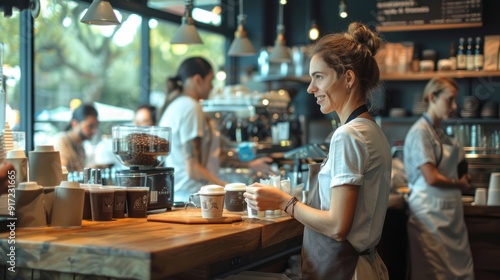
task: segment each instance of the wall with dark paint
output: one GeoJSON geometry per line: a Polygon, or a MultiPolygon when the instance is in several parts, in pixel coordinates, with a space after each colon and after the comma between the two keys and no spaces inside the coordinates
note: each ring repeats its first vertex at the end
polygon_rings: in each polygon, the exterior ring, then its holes
{"type": "MultiPolygon", "coordinates": [[[[376,0],[346,0],[349,16],[345,20],[338,17],[339,1],[335,0],[289,0],[284,9],[285,37],[289,46],[310,44],[307,34],[313,18],[319,26],[321,34],[344,31],[352,21],[360,21],[373,28],[377,25],[376,18],[376,0]]],[[[497,13],[500,9],[500,0],[483,0],[483,27],[441,30],[398,32],[388,32],[380,34],[384,40],[390,42],[413,41],[419,49],[435,49],[438,53],[439,58],[447,58],[449,54],[450,43],[453,41],[457,42],[459,37],[472,37],[496,34],[500,34],[500,18],[497,13]]],[[[248,16],[246,27],[250,38],[256,49],[260,50],[263,46],[272,46],[276,37],[276,27],[278,15],[278,0],[254,0],[245,2],[245,12],[248,16]]],[[[401,106],[410,111],[415,95],[420,95],[425,85],[425,81],[400,81],[396,82],[384,82],[382,89],[385,95],[385,101],[389,107],[401,106]]],[[[486,100],[500,101],[500,78],[495,78],[486,77],[474,79],[459,79],[460,88],[459,99],[459,104],[464,96],[468,95],[479,94],[486,100]]],[[[306,94],[307,84],[287,84],[288,88],[295,91],[293,103],[297,114],[303,114],[310,118],[323,118],[312,97],[306,94]]],[[[231,70],[237,73],[240,69],[257,68],[257,56],[236,59],[237,67],[231,70]]],[[[381,113],[387,113],[387,109],[381,113]]]]}

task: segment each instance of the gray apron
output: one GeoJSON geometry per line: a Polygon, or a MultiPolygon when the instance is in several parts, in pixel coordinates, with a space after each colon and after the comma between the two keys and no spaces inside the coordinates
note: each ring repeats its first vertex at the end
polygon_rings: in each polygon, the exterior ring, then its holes
{"type": "MultiPolygon", "coordinates": [[[[315,279],[338,279],[340,280],[345,279],[350,280],[353,278],[358,260],[360,254],[356,250],[348,241],[340,242],[319,233],[305,226],[304,230],[302,252],[302,279],[306,280],[315,279]]],[[[314,164],[309,164],[309,174],[308,178],[309,190],[308,200],[306,204],[314,208],[320,209],[318,174],[321,168],[321,162],[314,164]]]]}

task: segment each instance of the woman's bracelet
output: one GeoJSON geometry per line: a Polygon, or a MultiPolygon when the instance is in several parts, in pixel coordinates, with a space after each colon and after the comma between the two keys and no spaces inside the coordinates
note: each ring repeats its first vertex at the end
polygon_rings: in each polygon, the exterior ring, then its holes
{"type": "Polygon", "coordinates": [[[292,211],[291,215],[293,219],[294,215],[294,209],[295,205],[298,201],[298,199],[296,197],[292,197],[287,203],[284,210],[287,214],[288,213],[287,210],[291,205],[292,207],[292,211]]]}
{"type": "Polygon", "coordinates": [[[292,204],[292,212],[291,217],[294,218],[294,210],[296,203],[297,205],[298,199],[295,199],[292,204]]]}

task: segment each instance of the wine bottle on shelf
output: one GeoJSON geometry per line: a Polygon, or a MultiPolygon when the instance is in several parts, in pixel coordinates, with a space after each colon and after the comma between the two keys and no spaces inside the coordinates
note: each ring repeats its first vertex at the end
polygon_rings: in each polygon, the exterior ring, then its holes
{"type": "Polygon", "coordinates": [[[457,67],[456,65],[457,70],[465,70],[467,65],[467,63],[465,53],[465,40],[462,36],[459,40],[459,42],[457,54],[457,67]]]}
{"type": "Polygon", "coordinates": [[[414,46],[413,55],[411,63],[411,71],[414,72],[419,72],[420,70],[420,59],[418,49],[416,46],[414,46]]]}
{"type": "Polygon", "coordinates": [[[475,41],[474,58],[474,69],[477,70],[482,70],[483,68],[484,60],[484,56],[482,42],[481,37],[476,37],[475,41]]]}
{"type": "Polygon", "coordinates": [[[468,37],[467,41],[466,60],[466,69],[469,70],[474,70],[475,66],[474,61],[473,42],[473,41],[472,37],[468,37]]]}
{"type": "Polygon", "coordinates": [[[457,60],[455,48],[455,43],[453,40],[450,45],[450,55],[449,59],[451,64],[451,70],[456,70],[457,68],[457,60]]]}

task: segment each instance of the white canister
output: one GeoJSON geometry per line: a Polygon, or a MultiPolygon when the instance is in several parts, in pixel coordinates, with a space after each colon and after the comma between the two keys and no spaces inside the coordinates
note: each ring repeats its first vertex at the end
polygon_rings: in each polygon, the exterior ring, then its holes
{"type": "Polygon", "coordinates": [[[36,146],[34,151],[29,151],[29,179],[37,182],[41,185],[45,187],[52,186],[57,186],[61,183],[62,179],[62,169],[61,164],[60,155],[59,151],[55,151],[53,146],[47,145],[42,145],[40,146],[36,146]]]}
{"type": "Polygon", "coordinates": [[[42,187],[37,184],[37,182],[21,182],[15,190],[15,198],[17,222],[17,227],[43,227],[47,226],[47,223],[45,209],[45,200],[44,193],[42,187]]]}
{"type": "Polygon", "coordinates": [[[55,188],[54,194],[54,198],[51,221],[51,226],[56,227],[80,227],[82,222],[85,191],[80,186],[79,182],[74,182],[62,181],[60,185],[55,188]]]}
{"type": "Polygon", "coordinates": [[[10,150],[7,155],[7,158],[6,156],[8,162],[12,163],[15,169],[15,184],[16,188],[21,182],[27,182],[28,180],[28,160],[27,158],[24,150],[10,150]]]}

